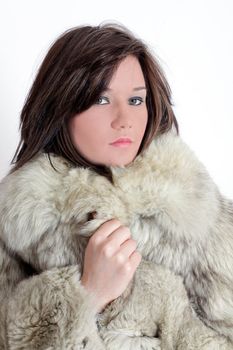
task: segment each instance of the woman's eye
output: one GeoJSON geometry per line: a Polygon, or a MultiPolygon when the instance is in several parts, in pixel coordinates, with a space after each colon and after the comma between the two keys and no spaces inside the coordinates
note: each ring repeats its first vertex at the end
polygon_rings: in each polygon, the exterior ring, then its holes
{"type": "Polygon", "coordinates": [[[96,103],[97,104],[101,105],[109,103],[108,102],[109,102],[107,97],[100,96],[97,100],[96,103]],[[107,101],[107,103],[105,102],[107,101]]]}
{"type": "Polygon", "coordinates": [[[129,104],[136,105],[141,105],[141,104],[143,101],[144,100],[140,97],[133,97],[135,98],[131,98],[130,101],[133,102],[129,104]]]}
{"type": "MultiPolygon", "coordinates": [[[[136,105],[141,105],[143,102],[143,98],[139,97],[134,97],[129,99],[131,105],[138,106],[136,105]]],[[[101,96],[96,100],[95,104],[102,105],[104,105],[109,103],[109,99],[107,97],[101,96]]]]}

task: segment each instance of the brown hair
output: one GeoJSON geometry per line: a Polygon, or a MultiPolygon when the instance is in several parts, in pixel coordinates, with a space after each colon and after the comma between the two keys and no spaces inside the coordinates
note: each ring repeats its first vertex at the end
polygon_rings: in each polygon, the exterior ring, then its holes
{"type": "Polygon", "coordinates": [[[88,167],[112,181],[111,171],[107,166],[92,164],[81,156],[72,143],[68,132],[67,121],[75,115],[89,108],[107,87],[114,72],[122,59],[129,55],[134,55],[138,60],[144,75],[147,89],[147,97],[146,101],[148,112],[148,123],[138,153],[139,154],[147,148],[156,134],[163,133],[169,130],[174,123],[178,135],[178,124],[172,109],[171,91],[164,73],[156,59],[149,51],[148,47],[128,29],[122,25],[110,23],[96,26],[80,26],[67,30],[53,43],[43,61],[27,97],[21,113],[20,125],[21,133],[21,138],[12,161],[13,166],[12,173],[30,160],[39,152],[60,155],[76,166],[88,167]]]}

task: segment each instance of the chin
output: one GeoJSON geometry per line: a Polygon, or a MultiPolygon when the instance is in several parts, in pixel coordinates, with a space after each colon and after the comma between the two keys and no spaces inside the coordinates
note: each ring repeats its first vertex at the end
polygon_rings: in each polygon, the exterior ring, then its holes
{"type": "Polygon", "coordinates": [[[120,163],[118,162],[110,164],[115,167],[123,167],[124,165],[124,167],[132,163],[135,157],[131,160],[125,161],[120,163]]]}

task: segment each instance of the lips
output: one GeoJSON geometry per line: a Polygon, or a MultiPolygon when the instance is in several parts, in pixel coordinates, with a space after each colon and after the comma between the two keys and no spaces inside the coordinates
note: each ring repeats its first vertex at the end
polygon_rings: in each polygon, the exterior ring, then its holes
{"type": "Polygon", "coordinates": [[[131,144],[132,142],[132,140],[130,138],[126,137],[122,138],[120,138],[111,143],[111,145],[118,144],[131,144]]]}

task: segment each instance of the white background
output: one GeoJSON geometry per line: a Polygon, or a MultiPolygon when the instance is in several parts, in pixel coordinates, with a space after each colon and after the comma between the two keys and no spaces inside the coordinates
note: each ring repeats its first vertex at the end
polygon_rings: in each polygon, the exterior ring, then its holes
{"type": "Polygon", "coordinates": [[[233,199],[233,114],[232,110],[233,96],[233,0],[157,0],[149,1],[114,0],[79,1],[69,0],[14,0],[0,1],[0,136],[0,179],[6,174],[10,167],[10,163],[19,140],[18,128],[20,111],[37,70],[50,44],[65,30],[71,27],[83,24],[97,25],[103,22],[112,21],[123,24],[144,40],[159,58],[162,66],[165,71],[173,93],[174,110],[179,123],[181,136],[195,152],[206,167],[223,194],[233,199]]]}

